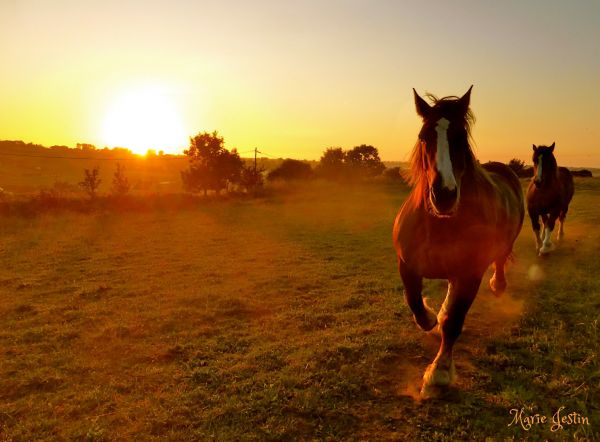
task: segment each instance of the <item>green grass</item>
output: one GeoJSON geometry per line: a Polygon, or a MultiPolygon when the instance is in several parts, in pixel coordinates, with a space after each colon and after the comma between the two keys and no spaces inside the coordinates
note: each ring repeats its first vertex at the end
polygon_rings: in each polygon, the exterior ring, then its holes
{"type": "MultiPolygon", "coordinates": [[[[468,317],[465,330],[456,347],[457,385],[443,400],[419,401],[417,395],[422,373],[437,351],[438,338],[418,331],[404,303],[391,240],[391,225],[407,190],[390,186],[327,186],[317,183],[258,200],[206,201],[184,210],[161,209],[119,213],[112,210],[86,214],[65,211],[32,217],[4,217],[0,225],[0,435],[3,440],[443,440],[590,440],[600,435],[600,369],[599,364],[600,262],[596,248],[600,238],[600,180],[578,180],[564,242],[549,259],[537,259],[528,220],[516,245],[516,260],[508,270],[509,291],[500,299],[494,298],[484,283],[468,317]],[[570,426],[552,434],[549,425],[535,425],[528,431],[510,425],[510,409],[523,407],[550,416],[561,406],[589,418],[590,426],[570,426]]],[[[427,281],[424,291],[438,307],[446,290],[443,281],[427,281]]]]}

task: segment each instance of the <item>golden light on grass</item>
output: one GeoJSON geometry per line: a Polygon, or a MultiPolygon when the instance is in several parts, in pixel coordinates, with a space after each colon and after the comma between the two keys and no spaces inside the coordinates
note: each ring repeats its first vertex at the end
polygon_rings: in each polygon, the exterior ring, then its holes
{"type": "Polygon", "coordinates": [[[130,88],[117,95],[110,104],[106,112],[102,125],[102,136],[105,145],[113,147],[118,146],[129,148],[136,154],[145,154],[149,149],[162,150],[166,153],[180,153],[187,145],[187,134],[184,128],[182,115],[170,89],[166,86],[158,84],[142,84],[130,88]]]}

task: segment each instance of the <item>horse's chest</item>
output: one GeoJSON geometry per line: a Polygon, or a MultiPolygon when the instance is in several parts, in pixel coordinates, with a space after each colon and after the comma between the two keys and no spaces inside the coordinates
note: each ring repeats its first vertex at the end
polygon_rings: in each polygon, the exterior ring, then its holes
{"type": "Polygon", "coordinates": [[[543,191],[535,190],[530,193],[528,200],[528,206],[530,210],[538,211],[536,212],[541,213],[549,213],[556,210],[560,207],[561,200],[561,196],[560,192],[556,191],[543,191]]]}
{"type": "Polygon", "coordinates": [[[419,273],[426,277],[435,278],[445,278],[449,275],[456,275],[470,272],[476,269],[479,271],[489,266],[494,240],[494,231],[489,226],[481,225],[473,225],[467,226],[451,223],[442,226],[425,224],[416,228],[410,241],[406,248],[407,253],[406,259],[411,262],[415,268],[419,269],[419,273]]]}

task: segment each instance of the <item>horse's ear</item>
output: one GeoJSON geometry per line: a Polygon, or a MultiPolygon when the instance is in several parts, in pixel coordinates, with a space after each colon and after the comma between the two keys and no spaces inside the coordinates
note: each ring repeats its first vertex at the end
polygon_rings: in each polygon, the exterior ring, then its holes
{"type": "Polygon", "coordinates": [[[459,99],[458,103],[460,104],[462,112],[466,114],[468,110],[470,102],[470,96],[473,85],[471,85],[471,86],[465,94],[459,99]]]}
{"type": "Polygon", "coordinates": [[[413,89],[416,108],[417,113],[425,120],[428,116],[431,110],[431,106],[424,100],[420,97],[414,88],[413,89]]]}
{"type": "Polygon", "coordinates": [[[548,147],[550,147],[550,151],[553,152],[555,147],[555,142],[553,142],[551,146],[548,147]]]}
{"type": "Polygon", "coordinates": [[[536,152],[537,151],[537,147],[534,143],[533,145],[533,151],[536,152]]]}

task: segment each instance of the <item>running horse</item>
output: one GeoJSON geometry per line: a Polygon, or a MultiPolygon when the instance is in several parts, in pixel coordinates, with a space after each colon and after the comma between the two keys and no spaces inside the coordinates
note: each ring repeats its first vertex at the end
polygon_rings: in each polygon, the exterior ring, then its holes
{"type": "Polygon", "coordinates": [[[465,317],[478,291],[484,274],[493,262],[495,271],[489,283],[493,293],[499,296],[506,289],[505,264],[512,252],[513,244],[521,229],[524,216],[523,192],[518,178],[508,166],[496,162],[479,165],[469,144],[471,126],[475,119],[469,108],[472,85],[463,97],[438,98],[428,94],[434,105],[430,105],[413,90],[417,113],[423,118],[423,125],[413,152],[408,177],[413,189],[397,215],[393,230],[394,245],[397,253],[399,270],[404,286],[404,296],[418,326],[426,332],[438,325],[441,336],[441,344],[437,355],[424,374],[421,396],[425,398],[437,396],[454,381],[455,371],[452,355],[453,347],[462,330],[465,317]],[[422,298],[423,278],[448,280],[447,296],[437,316],[422,298]]]}
{"type": "Polygon", "coordinates": [[[559,224],[557,235],[558,240],[562,239],[564,232],[564,223],[570,202],[574,193],[574,184],[571,172],[566,167],[558,167],[554,154],[555,142],[550,146],[539,146],[533,145],[533,153],[534,175],[527,192],[527,208],[536,240],[536,249],[540,256],[548,254],[554,247],[550,237],[558,218],[559,224]],[[540,215],[544,224],[543,241],[540,233],[540,215]]]}

